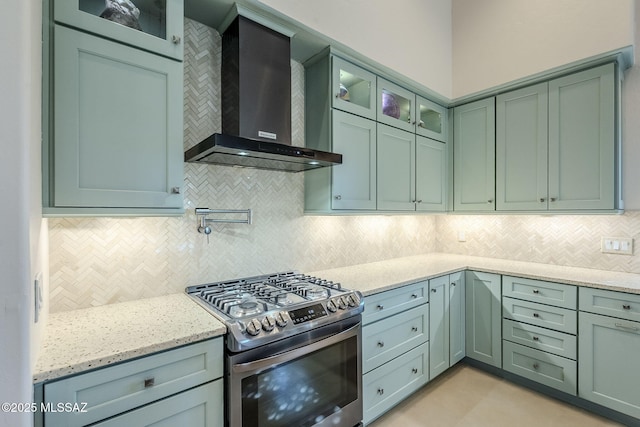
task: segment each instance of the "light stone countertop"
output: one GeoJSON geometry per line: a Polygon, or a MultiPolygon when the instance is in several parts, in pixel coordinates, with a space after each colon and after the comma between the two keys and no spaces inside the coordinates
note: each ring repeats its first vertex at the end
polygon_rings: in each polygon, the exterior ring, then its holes
{"type": "Polygon", "coordinates": [[[33,382],[37,383],[51,380],[157,352],[226,334],[225,325],[185,294],[173,294],[169,295],[90,308],[50,314],[38,360],[34,369],[33,382]]]}
{"type": "Polygon", "coordinates": [[[629,273],[516,261],[470,256],[439,253],[412,256],[345,267],[312,272],[308,274],[341,283],[344,288],[361,291],[365,296],[428,279],[467,269],[472,270],[583,286],[640,294],[640,274],[629,273]]]}

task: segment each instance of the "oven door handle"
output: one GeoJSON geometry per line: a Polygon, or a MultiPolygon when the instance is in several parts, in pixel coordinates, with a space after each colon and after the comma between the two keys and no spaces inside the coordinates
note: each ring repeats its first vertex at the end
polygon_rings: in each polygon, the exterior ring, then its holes
{"type": "Polygon", "coordinates": [[[348,329],[337,334],[305,346],[300,347],[293,350],[278,354],[262,359],[246,363],[238,364],[233,365],[232,370],[237,373],[253,371],[259,371],[266,368],[292,360],[309,353],[337,343],[353,336],[356,336],[360,327],[360,322],[348,329]]]}

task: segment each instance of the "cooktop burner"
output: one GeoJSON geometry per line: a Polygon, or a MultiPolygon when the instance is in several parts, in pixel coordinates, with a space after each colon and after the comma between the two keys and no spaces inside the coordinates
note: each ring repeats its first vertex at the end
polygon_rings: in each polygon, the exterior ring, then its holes
{"type": "Polygon", "coordinates": [[[228,346],[233,352],[260,345],[347,317],[360,314],[365,306],[361,293],[344,289],[338,283],[294,272],[285,272],[270,275],[258,276],[235,280],[212,283],[189,287],[185,290],[189,295],[224,322],[229,332],[227,339],[228,346]]]}

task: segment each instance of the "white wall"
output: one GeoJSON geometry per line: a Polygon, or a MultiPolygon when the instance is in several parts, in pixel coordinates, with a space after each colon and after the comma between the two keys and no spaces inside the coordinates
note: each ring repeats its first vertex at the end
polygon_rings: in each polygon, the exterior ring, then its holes
{"type": "Polygon", "coordinates": [[[556,67],[633,44],[633,0],[453,0],[453,98],[457,98],[556,67]]]}
{"type": "MultiPolygon", "coordinates": [[[[33,326],[33,293],[31,281],[36,272],[42,271],[46,262],[46,231],[46,222],[41,219],[40,137],[41,83],[41,2],[37,0],[5,0],[0,15],[0,56],[2,60],[2,78],[0,82],[0,180],[3,184],[0,188],[0,271],[0,392],[0,402],[32,402],[32,367],[37,355],[43,322],[33,326]]],[[[32,424],[32,414],[0,413],[0,426],[28,426],[32,424]]]]}
{"type": "Polygon", "coordinates": [[[260,2],[333,39],[359,52],[369,58],[404,75],[409,78],[448,98],[452,96],[452,79],[451,0],[403,0],[399,1],[379,0],[319,0],[311,1],[289,0],[259,0],[260,2]]]}

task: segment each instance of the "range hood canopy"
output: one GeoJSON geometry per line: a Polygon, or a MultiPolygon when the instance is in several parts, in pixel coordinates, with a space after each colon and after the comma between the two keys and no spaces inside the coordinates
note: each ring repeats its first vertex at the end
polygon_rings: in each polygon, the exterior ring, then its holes
{"type": "Polygon", "coordinates": [[[342,164],[342,155],[291,145],[291,91],[290,38],[238,14],[222,35],[222,66],[221,70],[222,112],[222,134],[213,134],[190,149],[185,154],[185,161],[295,172],[342,164]]]}

